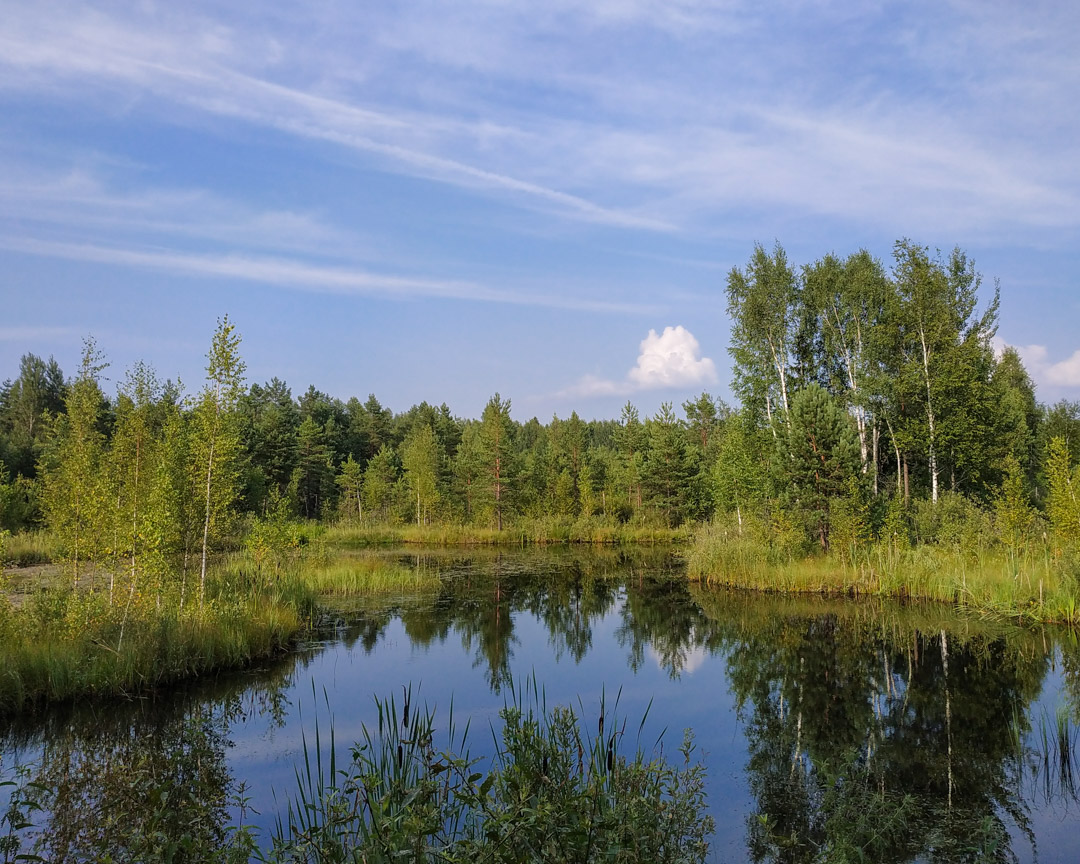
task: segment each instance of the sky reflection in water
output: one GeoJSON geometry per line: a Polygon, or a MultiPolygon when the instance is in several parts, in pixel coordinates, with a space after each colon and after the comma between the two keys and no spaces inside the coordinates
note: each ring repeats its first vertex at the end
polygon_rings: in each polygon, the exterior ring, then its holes
{"type": "MultiPolygon", "coordinates": [[[[61,710],[6,730],[3,765],[47,751],[54,778],[77,785],[135,758],[141,742],[165,752],[191,713],[213,718],[224,742],[205,786],[210,790],[232,778],[246,782],[255,824],[267,833],[295,785],[294,769],[318,722],[324,740],[332,722],[341,758],[375,716],[374,696],[399,695],[409,687],[445,721],[451,708],[458,726],[470,719],[473,755],[485,753],[511,687],[534,675],[549,704],[572,704],[595,724],[601,697],[617,699],[628,729],[622,748],[651,747],[662,733],[666,754],[675,759],[684,728],[691,727],[708,769],[708,796],[717,827],[713,845],[716,861],[802,862],[824,854],[894,861],[1021,860],[1074,861],[1080,852],[1080,807],[1072,784],[1080,650],[1073,635],[974,621],[939,608],[746,595],[687,586],[667,552],[559,549],[409,554],[413,565],[438,569],[443,581],[439,592],[337,611],[318,641],[280,662],[194,686],[154,701],[61,710]],[[71,767],[71,750],[99,756],[71,767]],[[1061,739],[1058,711],[1068,720],[1061,739]]],[[[108,788],[82,792],[105,808],[108,788]]]]}

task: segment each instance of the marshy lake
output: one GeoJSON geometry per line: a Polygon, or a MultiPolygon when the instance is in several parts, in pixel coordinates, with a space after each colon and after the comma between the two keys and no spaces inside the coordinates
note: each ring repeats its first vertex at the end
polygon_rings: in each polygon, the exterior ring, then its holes
{"type": "Polygon", "coordinates": [[[836,858],[900,861],[1075,861],[1080,855],[1080,798],[1076,783],[1076,722],[1080,715],[1080,646],[1074,632],[963,616],[938,605],[848,601],[723,591],[687,583],[681,561],[667,548],[623,550],[573,547],[386,551],[378,554],[439,576],[430,589],[328,607],[316,636],[278,660],[135,701],[85,701],[7,722],[0,738],[0,764],[6,779],[20,763],[58,792],[57,807],[37,824],[58,854],[109,828],[101,822],[128,779],[152,765],[159,790],[164,776],[179,806],[206,806],[208,818],[235,820],[242,814],[224,793],[242,787],[245,821],[255,826],[264,845],[297,788],[297,774],[320,752],[327,759],[332,731],[339,762],[347,762],[350,745],[377,722],[376,698],[409,698],[436,710],[436,729],[471,722],[470,749],[475,757],[490,752],[501,708],[533,683],[547,703],[573,705],[586,729],[596,722],[602,699],[626,720],[620,749],[659,749],[676,761],[684,729],[693,729],[697,757],[706,765],[709,810],[716,823],[712,861],[812,861],[836,858]]]}

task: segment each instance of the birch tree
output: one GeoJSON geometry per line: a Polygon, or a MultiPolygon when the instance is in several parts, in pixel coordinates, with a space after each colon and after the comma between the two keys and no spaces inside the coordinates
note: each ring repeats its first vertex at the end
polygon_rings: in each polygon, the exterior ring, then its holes
{"type": "Polygon", "coordinates": [[[858,435],[862,472],[872,477],[876,489],[878,456],[877,445],[879,430],[872,410],[873,396],[870,386],[872,348],[878,331],[884,326],[890,287],[882,265],[863,249],[842,261],[829,254],[804,270],[805,302],[812,307],[819,318],[825,379],[831,392],[841,396],[854,418],[858,435]]]}
{"type": "Polygon", "coordinates": [[[128,616],[140,577],[145,568],[141,555],[149,539],[153,537],[151,520],[161,517],[151,509],[151,490],[157,474],[156,466],[160,453],[160,404],[161,389],[152,370],[143,363],[138,363],[127,375],[116,402],[116,420],[109,460],[111,465],[116,492],[116,531],[125,541],[115,544],[118,557],[122,548],[126,555],[125,567],[128,577],[128,590],[117,648],[121,649],[128,616]]]}
{"type": "Polygon", "coordinates": [[[105,436],[101,427],[106,402],[98,380],[107,365],[91,337],[85,341],[79,373],[65,397],[66,413],[60,418],[52,451],[45,460],[43,505],[47,522],[60,538],[72,567],[74,588],[78,591],[87,563],[93,563],[105,548],[104,535],[110,514],[109,504],[106,499],[104,474],[105,436]]]}
{"type": "Polygon", "coordinates": [[[894,280],[898,303],[898,315],[905,365],[902,375],[910,383],[917,382],[910,395],[921,405],[924,451],[926,455],[932,502],[936,503],[940,497],[942,439],[959,438],[968,433],[971,420],[965,410],[973,401],[972,386],[985,377],[977,367],[980,354],[984,357],[996,328],[998,301],[997,293],[981,316],[975,317],[980,278],[965,254],[956,248],[945,264],[938,258],[931,258],[926,248],[901,239],[894,248],[894,280]]]}
{"type": "Polygon", "coordinates": [[[735,362],[733,388],[745,406],[756,412],[764,411],[768,424],[776,436],[775,422],[778,418],[787,425],[791,383],[792,351],[798,319],[799,286],[782,247],[777,242],[771,255],[758,243],[745,270],[734,268],[729,273],[727,283],[727,309],[731,322],[731,340],[729,352],[735,362]]]}
{"type": "Polygon", "coordinates": [[[243,392],[245,365],[239,354],[240,336],[227,316],[219,320],[208,355],[206,384],[192,411],[193,433],[194,476],[202,482],[203,520],[199,590],[200,606],[204,603],[207,566],[210,548],[226,525],[238,495],[239,459],[242,449],[236,414],[236,406],[243,392]]]}
{"type": "Polygon", "coordinates": [[[430,521],[432,511],[438,503],[439,498],[438,483],[440,472],[438,443],[430,426],[422,423],[415,427],[403,444],[402,451],[402,463],[405,481],[415,505],[416,521],[418,526],[430,521]]]}

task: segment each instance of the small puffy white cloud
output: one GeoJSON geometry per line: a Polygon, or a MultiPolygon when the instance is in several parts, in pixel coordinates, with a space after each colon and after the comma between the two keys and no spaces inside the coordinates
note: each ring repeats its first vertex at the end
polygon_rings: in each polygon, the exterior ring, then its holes
{"type": "Polygon", "coordinates": [[[1080,387],[1080,350],[1075,351],[1069,358],[1052,363],[1047,347],[1039,345],[1015,346],[1025,365],[1037,382],[1056,387],[1080,387]]]}
{"type": "Polygon", "coordinates": [[[681,325],[665,327],[660,335],[652,328],[641,343],[636,365],[630,369],[621,382],[586,374],[576,385],[561,391],[558,395],[566,397],[624,395],[643,390],[662,389],[688,389],[717,382],[718,378],[713,359],[701,356],[701,349],[697,339],[681,325]]]}
{"type": "Polygon", "coordinates": [[[700,356],[700,346],[696,338],[682,326],[668,327],[659,336],[652,328],[641,344],[636,366],[628,372],[627,378],[634,386],[634,390],[688,388],[718,381],[715,365],[711,359],[700,356]]]}

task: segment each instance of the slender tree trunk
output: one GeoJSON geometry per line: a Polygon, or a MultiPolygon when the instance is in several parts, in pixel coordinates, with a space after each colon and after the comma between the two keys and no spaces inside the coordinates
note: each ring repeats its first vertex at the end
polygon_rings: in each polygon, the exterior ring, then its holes
{"type": "Polygon", "coordinates": [[[137,538],[139,472],[141,451],[141,442],[136,439],[136,448],[133,493],[133,499],[130,572],[130,578],[129,591],[118,639],[117,652],[121,650],[127,622],[136,586],[137,558],[137,538]]]}
{"type": "Polygon", "coordinates": [[[73,558],[74,572],[74,589],[77,593],[79,589],[80,574],[79,571],[79,555],[80,551],[79,547],[80,535],[81,503],[80,496],[76,488],[75,498],[73,558]]]}
{"type": "Polygon", "coordinates": [[[860,444],[860,449],[862,470],[864,474],[868,473],[869,467],[869,449],[867,439],[867,429],[866,414],[862,407],[858,405],[859,389],[855,366],[855,358],[845,345],[842,350],[845,368],[854,406],[854,412],[860,444]]]}
{"type": "Polygon", "coordinates": [[[495,495],[496,509],[497,529],[500,533],[503,529],[501,503],[501,457],[497,454],[495,460],[495,495]]]}
{"type": "Polygon", "coordinates": [[[768,424],[773,435],[775,441],[778,437],[778,433],[774,425],[771,403],[771,396],[766,392],[765,401],[768,424]]]}
{"type": "Polygon", "coordinates": [[[903,490],[902,485],[902,470],[901,465],[902,463],[901,454],[890,419],[887,413],[885,415],[886,427],[888,430],[890,439],[893,445],[896,459],[897,495],[901,494],[903,490]]]}
{"type": "Polygon", "coordinates": [[[183,553],[182,568],[182,579],[180,600],[179,607],[182,612],[186,597],[186,590],[190,556],[189,543],[185,540],[183,553]]]}
{"type": "Polygon", "coordinates": [[[780,384],[782,401],[786,424],[790,425],[789,406],[787,385],[786,378],[786,365],[780,358],[777,348],[771,339],[769,339],[769,344],[773,359],[774,365],[777,371],[780,384]]]}
{"type": "Polygon", "coordinates": [[[928,425],[928,445],[929,467],[931,483],[931,502],[935,504],[939,501],[939,469],[936,450],[935,418],[932,401],[929,362],[930,353],[926,342],[925,331],[920,328],[920,338],[922,349],[924,379],[926,391],[926,406],[928,425]]]}
{"type": "Polygon", "coordinates": [[[876,419],[872,428],[872,459],[873,481],[873,493],[876,498],[879,492],[879,473],[880,441],[880,427],[876,419]]]}
{"type": "Polygon", "coordinates": [[[219,393],[215,392],[216,404],[209,451],[206,483],[205,514],[202,546],[200,580],[200,609],[203,605],[205,594],[205,585],[207,564],[209,529],[211,513],[212,471],[216,444],[218,420],[220,409],[219,393]]]}
{"type": "Polygon", "coordinates": [[[209,528],[211,513],[211,490],[213,457],[216,442],[212,440],[209,454],[206,487],[205,512],[204,526],[202,542],[200,578],[200,607],[204,604],[209,528]]]}
{"type": "Polygon", "coordinates": [[[941,654],[943,666],[945,693],[946,715],[947,747],[948,782],[948,807],[951,812],[952,804],[954,780],[953,776],[952,757],[951,710],[951,700],[950,696],[947,636],[945,630],[941,630],[941,654]]]}

